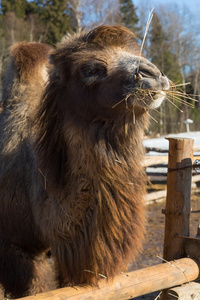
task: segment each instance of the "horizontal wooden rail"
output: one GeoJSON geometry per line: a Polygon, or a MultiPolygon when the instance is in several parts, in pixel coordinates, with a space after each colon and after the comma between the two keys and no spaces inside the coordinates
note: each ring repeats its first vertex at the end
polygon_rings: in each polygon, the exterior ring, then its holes
{"type": "Polygon", "coordinates": [[[168,155],[156,155],[154,156],[146,155],[144,161],[144,167],[145,167],[161,164],[168,163],[168,155]]]}
{"type": "Polygon", "coordinates": [[[166,188],[165,190],[163,189],[164,190],[154,191],[156,192],[151,192],[147,194],[146,195],[144,201],[145,199],[145,203],[146,205],[152,203],[156,201],[157,202],[162,201],[166,198],[167,192],[166,188]]]}
{"type": "Polygon", "coordinates": [[[183,258],[178,260],[153,266],[127,273],[124,273],[116,277],[112,283],[106,283],[103,278],[98,289],[86,286],[85,287],[77,286],[64,288],[40,294],[23,298],[20,300],[61,300],[65,299],[70,300],[75,300],[93,299],[104,300],[108,299],[111,300],[118,299],[122,300],[128,299],[164,289],[192,281],[199,277],[199,266],[195,261],[189,258],[183,258]]]}
{"type": "MultiPolygon", "coordinates": [[[[169,163],[168,162],[168,155],[154,155],[156,156],[152,155],[153,156],[149,155],[146,155],[144,159],[144,164],[143,162],[144,167],[155,166],[159,164],[169,163]]],[[[193,161],[198,160],[200,160],[200,156],[199,155],[197,156],[193,156],[193,161]]]]}

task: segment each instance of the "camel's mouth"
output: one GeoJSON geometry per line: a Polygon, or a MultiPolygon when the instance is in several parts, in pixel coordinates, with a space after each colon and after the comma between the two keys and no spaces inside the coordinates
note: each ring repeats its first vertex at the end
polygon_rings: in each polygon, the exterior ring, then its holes
{"type": "Polygon", "coordinates": [[[160,106],[165,98],[166,94],[166,91],[170,89],[169,88],[170,84],[168,79],[164,74],[160,73],[161,74],[156,76],[150,75],[152,76],[140,72],[140,79],[136,82],[135,91],[135,96],[136,102],[135,104],[143,107],[152,108],[156,108],[160,106]]]}
{"type": "Polygon", "coordinates": [[[148,108],[155,108],[160,106],[165,98],[166,94],[162,89],[161,91],[153,92],[151,93],[150,91],[150,102],[149,106],[151,106],[148,108]],[[152,99],[152,103],[151,101],[152,99]]]}
{"type": "Polygon", "coordinates": [[[126,107],[131,110],[135,107],[141,107],[147,109],[154,109],[159,107],[162,103],[165,98],[166,94],[170,87],[169,81],[167,77],[161,72],[157,68],[157,67],[152,64],[144,59],[140,63],[138,68],[130,78],[127,85],[125,85],[125,97],[126,107]]]}
{"type": "Polygon", "coordinates": [[[161,90],[145,89],[134,89],[134,91],[127,95],[126,100],[126,107],[131,110],[134,108],[132,107],[140,107],[149,109],[153,109],[159,107],[162,103],[165,98],[166,94],[165,91],[161,90]]]}
{"type": "Polygon", "coordinates": [[[155,108],[161,105],[163,101],[164,100],[166,95],[165,91],[161,90],[157,90],[159,91],[154,92],[156,91],[150,91],[149,93],[148,100],[150,100],[150,104],[149,102],[148,104],[150,108],[155,108]]]}
{"type": "Polygon", "coordinates": [[[154,101],[158,100],[159,98],[164,96],[165,98],[166,93],[163,91],[156,91],[158,92],[153,92],[151,93],[151,97],[152,97],[154,101]]]}

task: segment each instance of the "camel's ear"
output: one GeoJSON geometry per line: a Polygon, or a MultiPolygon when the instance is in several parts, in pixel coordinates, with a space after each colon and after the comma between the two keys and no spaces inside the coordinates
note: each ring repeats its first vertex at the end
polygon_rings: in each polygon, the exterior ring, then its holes
{"type": "Polygon", "coordinates": [[[66,172],[67,164],[67,149],[64,139],[62,128],[62,113],[59,112],[59,107],[58,103],[61,91],[60,90],[57,81],[52,79],[47,87],[44,95],[42,104],[37,117],[38,132],[35,144],[35,149],[38,162],[38,167],[40,172],[44,175],[47,180],[47,188],[50,188],[56,191],[64,185],[64,181],[66,172]]]}

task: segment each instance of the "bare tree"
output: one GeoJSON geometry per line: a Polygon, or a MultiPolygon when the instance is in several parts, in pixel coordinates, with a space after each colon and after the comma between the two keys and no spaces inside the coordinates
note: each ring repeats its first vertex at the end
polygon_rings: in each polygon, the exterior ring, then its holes
{"type": "Polygon", "coordinates": [[[45,41],[49,27],[49,23],[48,22],[44,23],[41,22],[38,15],[36,14],[29,14],[27,17],[27,23],[28,39],[30,42],[35,41],[41,42],[45,42],[45,41]]]}
{"type": "Polygon", "coordinates": [[[81,5],[82,1],[80,0],[70,0],[69,4],[70,6],[70,8],[73,14],[74,19],[76,24],[75,23],[75,27],[77,31],[81,29],[82,25],[82,21],[83,13],[81,9],[81,5]]]}
{"type": "MultiPolygon", "coordinates": [[[[175,56],[178,63],[179,71],[181,75],[182,90],[186,93],[186,85],[188,75],[191,68],[197,70],[197,74],[195,75],[196,85],[196,89],[197,91],[198,73],[199,66],[198,64],[195,53],[199,52],[199,47],[197,39],[197,35],[194,29],[193,19],[192,15],[189,10],[187,6],[182,6],[182,9],[177,9],[177,6],[174,6],[174,9],[168,10],[163,7],[161,8],[161,12],[164,24],[168,34],[169,42],[171,49],[175,56]]],[[[183,113],[179,115],[180,125],[180,131],[184,130],[184,125],[183,121],[189,117],[190,113],[188,106],[183,103],[182,102],[181,109],[183,113]]],[[[188,101],[183,96],[183,101],[188,101]]]]}
{"type": "Polygon", "coordinates": [[[82,3],[82,13],[83,11],[82,26],[84,27],[91,28],[98,25],[103,24],[114,24],[118,23],[119,17],[119,5],[118,0],[109,0],[105,1],[93,0],[83,0],[82,3]]]}

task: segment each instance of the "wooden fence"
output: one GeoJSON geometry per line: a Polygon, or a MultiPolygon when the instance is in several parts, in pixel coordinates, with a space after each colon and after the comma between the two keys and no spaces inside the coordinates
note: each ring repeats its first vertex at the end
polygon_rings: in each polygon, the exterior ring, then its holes
{"type": "Polygon", "coordinates": [[[165,229],[163,259],[164,263],[135,271],[134,272],[124,273],[115,278],[113,282],[106,282],[103,278],[98,288],[94,288],[86,286],[77,286],[69,287],[45,293],[27,297],[20,299],[29,300],[43,300],[86,299],[90,300],[95,299],[102,300],[111,299],[129,299],[156,291],[162,290],[162,300],[167,299],[200,299],[200,289],[199,284],[193,281],[199,278],[200,271],[198,258],[200,257],[200,242],[198,237],[194,238],[189,236],[189,223],[191,206],[190,201],[192,176],[193,162],[193,140],[187,139],[175,139],[169,138],[169,155],[166,204],[165,215],[165,229]],[[196,252],[193,251],[195,247],[189,247],[194,242],[196,242],[196,252]],[[185,247],[186,243],[187,240],[187,247],[185,247]]]}
{"type": "MultiPolygon", "coordinates": [[[[149,204],[153,202],[157,202],[162,201],[166,198],[167,194],[167,170],[165,175],[158,175],[157,174],[157,179],[165,177],[164,178],[164,182],[159,183],[155,183],[155,176],[149,176],[150,183],[148,186],[148,191],[149,191],[146,196],[146,204],[149,204]]],[[[168,158],[168,153],[167,149],[164,153],[160,153],[163,152],[158,148],[152,148],[147,150],[153,151],[155,155],[148,155],[148,152],[146,153],[144,161],[144,168],[162,166],[167,168],[168,158]]],[[[192,178],[192,189],[193,191],[198,188],[199,185],[200,187],[200,174],[199,172],[195,172],[195,174],[192,178]]],[[[196,161],[200,160],[200,155],[193,155],[193,163],[196,161]]],[[[200,146],[194,146],[193,149],[194,152],[200,151],[200,146]]]]}

